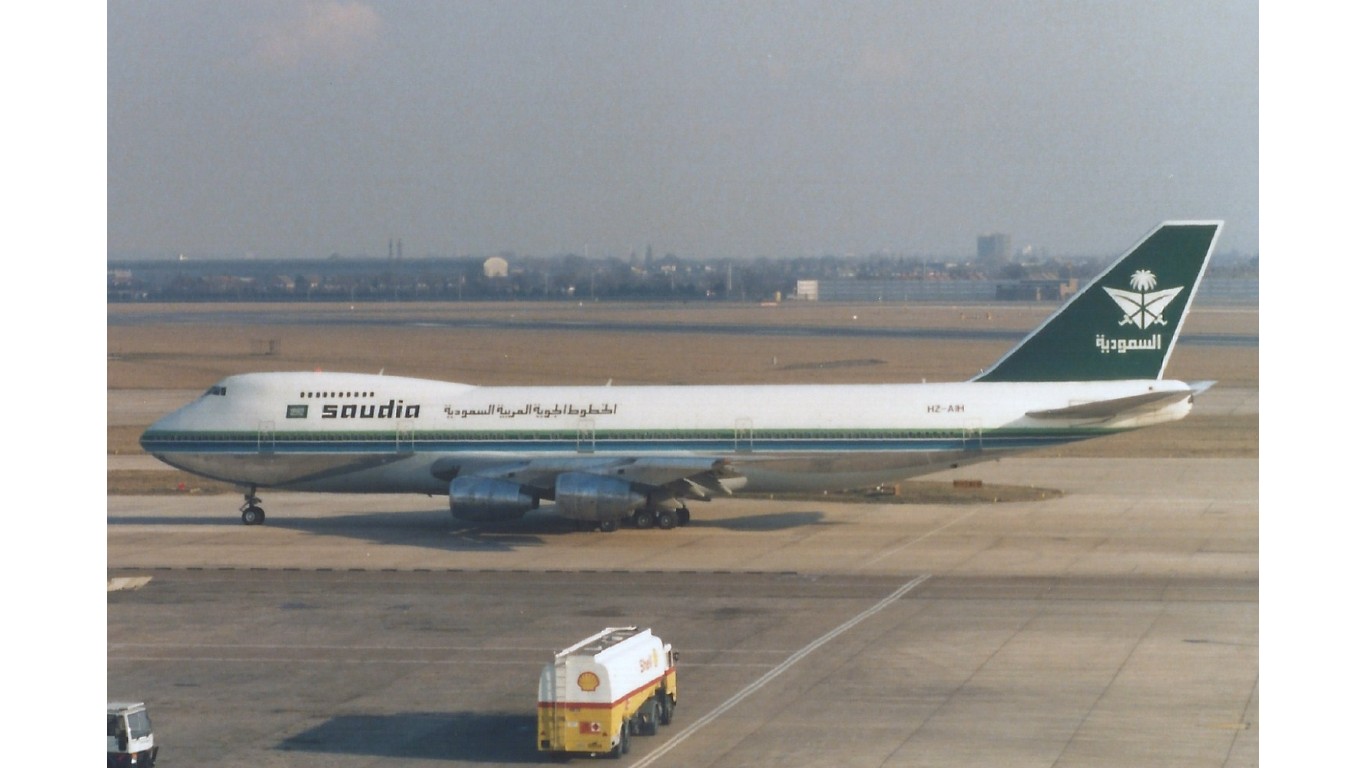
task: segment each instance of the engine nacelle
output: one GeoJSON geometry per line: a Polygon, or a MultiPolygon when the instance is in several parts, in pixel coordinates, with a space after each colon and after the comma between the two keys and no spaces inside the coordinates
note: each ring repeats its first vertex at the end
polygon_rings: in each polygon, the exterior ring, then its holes
{"type": "Polygon", "coordinates": [[[521,485],[506,480],[478,477],[457,477],[451,480],[449,487],[449,497],[451,513],[455,518],[473,522],[490,522],[518,519],[530,510],[539,507],[539,498],[523,489],[521,485]]]}
{"type": "Polygon", "coordinates": [[[647,503],[647,496],[633,489],[630,483],[620,479],[584,473],[563,473],[556,478],[555,489],[555,502],[558,513],[572,519],[601,521],[621,519],[647,503]]]}

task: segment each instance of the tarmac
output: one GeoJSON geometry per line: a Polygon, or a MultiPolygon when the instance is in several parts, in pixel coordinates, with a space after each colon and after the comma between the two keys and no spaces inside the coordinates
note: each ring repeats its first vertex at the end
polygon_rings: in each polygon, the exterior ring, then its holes
{"type": "MultiPolygon", "coordinates": [[[[692,525],[670,531],[625,529],[611,534],[580,532],[544,511],[492,529],[468,527],[449,517],[443,497],[265,494],[267,525],[242,527],[233,495],[109,496],[107,527],[108,576],[122,587],[108,594],[108,693],[150,702],[164,766],[404,766],[517,765],[543,761],[534,745],[538,671],[554,652],[606,626],[647,625],[681,652],[677,719],[655,736],[637,738],[622,764],[640,766],[1256,766],[1259,746],[1259,478],[1256,458],[1150,459],[1052,458],[1024,455],[932,476],[1062,490],[1062,496],[1026,502],[923,505],[734,499],[694,505],[692,525]]],[[[1215,390],[1198,407],[1256,412],[1256,395],[1215,390]]],[[[141,393],[149,412],[187,393],[141,393]]],[[[109,466],[149,467],[146,457],[111,457],[109,466]]],[[[111,416],[136,406],[111,391],[111,416]]]]}

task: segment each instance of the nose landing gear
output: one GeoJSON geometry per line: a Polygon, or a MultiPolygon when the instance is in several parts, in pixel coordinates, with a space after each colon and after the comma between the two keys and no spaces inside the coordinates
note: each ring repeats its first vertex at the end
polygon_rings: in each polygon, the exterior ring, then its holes
{"type": "Polygon", "coordinates": [[[253,485],[250,490],[244,494],[244,502],[240,509],[242,521],[243,525],[260,525],[264,523],[265,519],[265,513],[263,509],[260,505],[261,501],[255,494],[256,489],[253,485]]]}

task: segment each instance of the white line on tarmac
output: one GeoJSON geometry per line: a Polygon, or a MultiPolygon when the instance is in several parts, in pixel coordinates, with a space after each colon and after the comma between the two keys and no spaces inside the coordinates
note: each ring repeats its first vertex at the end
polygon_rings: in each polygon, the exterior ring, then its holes
{"type": "Polygon", "coordinates": [[[633,764],[633,768],[644,768],[660,758],[698,731],[737,705],[746,698],[759,690],[807,656],[835,638],[886,608],[929,578],[931,574],[923,574],[906,583],[874,605],[809,644],[789,657],[783,662],[743,689],[640,760],[633,764]]]}

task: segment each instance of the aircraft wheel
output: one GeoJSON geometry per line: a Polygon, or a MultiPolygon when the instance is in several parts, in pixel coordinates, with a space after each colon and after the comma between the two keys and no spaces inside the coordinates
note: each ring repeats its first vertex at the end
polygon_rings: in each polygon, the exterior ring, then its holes
{"type": "Polygon", "coordinates": [[[685,507],[681,507],[677,512],[677,521],[679,525],[684,526],[688,525],[690,522],[690,511],[685,507]]]}
{"type": "Polygon", "coordinates": [[[636,511],[633,516],[633,521],[636,528],[643,529],[647,529],[655,526],[655,515],[652,509],[643,508],[636,511]]]}
{"type": "Polygon", "coordinates": [[[679,521],[679,514],[673,510],[667,509],[660,509],[657,516],[659,528],[666,530],[672,529],[678,525],[679,521]]]}
{"type": "Polygon", "coordinates": [[[617,531],[621,522],[615,518],[611,520],[603,520],[599,525],[600,530],[608,533],[617,531]]]}
{"type": "Polygon", "coordinates": [[[262,508],[255,506],[249,506],[242,510],[242,521],[244,525],[259,525],[264,523],[265,518],[265,514],[262,508]]]}

